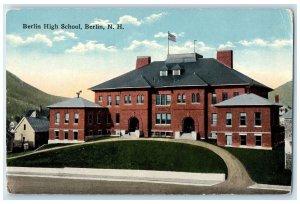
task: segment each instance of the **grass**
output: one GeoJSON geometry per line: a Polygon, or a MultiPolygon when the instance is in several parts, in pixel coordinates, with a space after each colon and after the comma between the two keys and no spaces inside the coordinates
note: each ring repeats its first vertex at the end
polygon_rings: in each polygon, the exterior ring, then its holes
{"type": "Polygon", "coordinates": [[[48,144],[43,146],[36,151],[38,151],[52,148],[57,147],[66,146],[74,144],[75,143],[55,143],[51,144],[48,144]]]}
{"type": "Polygon", "coordinates": [[[169,171],[190,172],[215,173],[225,173],[227,176],[227,168],[224,162],[219,156],[207,149],[186,144],[173,143],[157,141],[124,141],[120,142],[111,142],[87,144],[83,145],[66,147],[66,148],[58,150],[54,150],[47,152],[43,152],[31,155],[18,159],[19,158],[7,160],[7,166],[40,167],[67,167],[92,168],[132,169],[155,170],[169,171]]]}
{"type": "Polygon", "coordinates": [[[284,170],[284,146],[281,146],[271,151],[271,150],[246,149],[236,148],[224,148],[237,157],[245,166],[249,174],[254,181],[258,183],[270,184],[283,185],[291,185],[291,170],[284,170]]]}
{"type": "Polygon", "coordinates": [[[31,151],[20,152],[12,153],[7,153],[7,158],[9,158],[17,156],[25,155],[33,152],[33,150],[31,151]]]}
{"type": "Polygon", "coordinates": [[[87,142],[92,142],[101,140],[110,139],[117,138],[121,138],[118,136],[101,136],[101,137],[93,139],[88,140],[87,142]]]}

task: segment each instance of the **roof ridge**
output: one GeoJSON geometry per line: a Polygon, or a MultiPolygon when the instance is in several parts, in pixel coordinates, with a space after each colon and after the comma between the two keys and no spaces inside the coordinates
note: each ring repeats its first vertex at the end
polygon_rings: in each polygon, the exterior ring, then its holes
{"type": "Polygon", "coordinates": [[[200,78],[202,81],[208,85],[210,84],[207,82],[207,81],[200,77],[198,73],[194,72],[193,74],[200,78]]]}
{"type": "Polygon", "coordinates": [[[145,80],[147,84],[151,87],[152,87],[152,84],[146,79],[144,75],[141,74],[140,77],[141,75],[142,79],[144,79],[144,82],[145,80]]]}

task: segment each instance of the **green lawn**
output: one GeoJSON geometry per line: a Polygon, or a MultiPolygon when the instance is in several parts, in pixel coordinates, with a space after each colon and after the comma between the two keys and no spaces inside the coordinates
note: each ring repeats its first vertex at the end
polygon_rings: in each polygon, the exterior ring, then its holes
{"type": "Polygon", "coordinates": [[[17,156],[25,155],[33,152],[33,149],[32,151],[18,152],[14,153],[16,152],[12,153],[7,153],[7,158],[9,158],[17,156]]]}
{"type": "Polygon", "coordinates": [[[38,151],[48,149],[56,147],[66,146],[74,144],[73,145],[75,144],[73,143],[52,143],[54,144],[49,144],[45,145],[36,151],[38,151]]]}
{"type": "Polygon", "coordinates": [[[258,183],[272,184],[283,185],[291,185],[291,171],[284,169],[284,145],[273,150],[261,150],[253,149],[231,148],[224,148],[233,154],[243,163],[252,179],[258,183]]]}
{"type": "Polygon", "coordinates": [[[227,168],[223,160],[217,155],[207,149],[186,144],[173,143],[157,141],[122,141],[118,142],[111,142],[88,144],[76,146],[72,146],[57,150],[53,150],[48,152],[43,152],[16,159],[7,160],[7,166],[42,167],[70,167],[93,168],[133,169],[155,170],[174,171],[213,173],[227,173],[227,168]]]}

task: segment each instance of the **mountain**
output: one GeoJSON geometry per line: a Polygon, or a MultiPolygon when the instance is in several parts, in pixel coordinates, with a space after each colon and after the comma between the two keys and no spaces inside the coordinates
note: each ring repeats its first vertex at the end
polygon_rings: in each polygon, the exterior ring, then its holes
{"type": "Polygon", "coordinates": [[[280,86],[273,90],[274,91],[269,92],[268,97],[270,100],[274,102],[275,100],[275,95],[278,94],[279,96],[279,100],[280,104],[284,104],[283,105],[292,107],[293,97],[293,81],[290,81],[280,86]]]}
{"type": "Polygon", "coordinates": [[[51,95],[44,92],[26,83],[10,72],[6,70],[6,95],[7,99],[6,103],[7,107],[7,118],[9,121],[13,119],[17,116],[21,117],[25,115],[27,111],[41,107],[39,106],[45,107],[54,103],[67,99],[67,98],[51,95]]]}

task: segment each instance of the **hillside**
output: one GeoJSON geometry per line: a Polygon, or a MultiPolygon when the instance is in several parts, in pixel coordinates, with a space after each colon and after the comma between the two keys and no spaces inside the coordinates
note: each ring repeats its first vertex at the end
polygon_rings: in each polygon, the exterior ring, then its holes
{"type": "Polygon", "coordinates": [[[49,105],[67,99],[63,97],[54,96],[46,93],[26,83],[10,72],[6,70],[6,95],[7,99],[6,103],[7,105],[7,119],[10,120],[17,116],[23,116],[28,110],[37,108],[40,106],[45,107],[49,105]]]}
{"type": "Polygon", "coordinates": [[[280,103],[285,105],[288,106],[292,107],[293,95],[293,81],[290,81],[280,86],[273,90],[274,91],[269,92],[268,98],[272,101],[274,102],[275,100],[275,95],[279,93],[280,103]]]}

